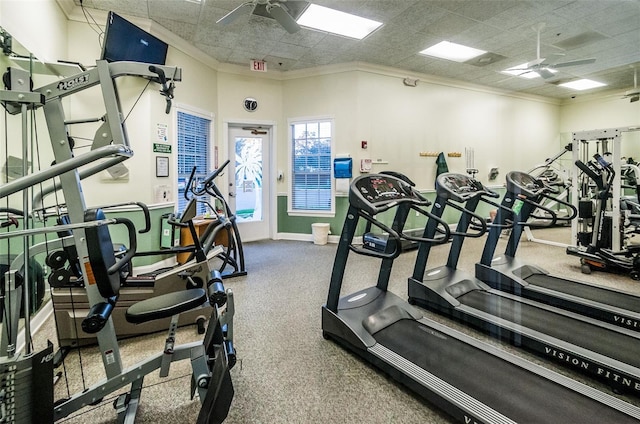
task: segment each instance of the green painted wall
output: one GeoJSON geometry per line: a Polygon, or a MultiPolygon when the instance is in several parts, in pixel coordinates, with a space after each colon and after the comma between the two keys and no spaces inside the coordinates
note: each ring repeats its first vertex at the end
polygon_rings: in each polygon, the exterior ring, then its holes
{"type": "MultiPolygon", "coordinates": [[[[321,222],[330,224],[330,230],[331,234],[336,235],[340,234],[348,207],[348,198],[345,196],[335,197],[336,211],[335,216],[331,218],[325,217],[301,216],[289,216],[287,212],[288,196],[282,195],[278,197],[278,233],[285,233],[312,234],[312,224],[321,222]]],[[[426,224],[426,217],[412,212],[408,218],[405,228],[409,229],[418,228],[423,228],[426,224]]],[[[446,222],[450,224],[456,223],[459,219],[460,213],[452,208],[446,209],[443,217],[446,222]]],[[[476,212],[479,216],[488,217],[490,209],[496,209],[492,206],[481,202],[476,212]]],[[[393,218],[393,211],[388,211],[378,216],[378,219],[386,225],[391,225],[393,218]]],[[[432,202],[435,200],[435,192],[430,191],[421,193],[432,202]]],[[[505,192],[505,188],[491,188],[499,194],[498,203],[505,192]]],[[[364,223],[360,222],[356,236],[363,235],[365,226],[364,223]]],[[[426,208],[430,211],[431,207],[426,208]]]]}

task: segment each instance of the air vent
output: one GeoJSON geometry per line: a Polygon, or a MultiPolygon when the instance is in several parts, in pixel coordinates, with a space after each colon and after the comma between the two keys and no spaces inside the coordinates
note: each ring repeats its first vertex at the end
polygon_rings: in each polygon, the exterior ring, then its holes
{"type": "Polygon", "coordinates": [[[506,58],[507,57],[494,53],[488,52],[473,58],[464,62],[464,63],[479,67],[483,67],[497,62],[506,58]]]}
{"type": "Polygon", "coordinates": [[[593,31],[587,31],[577,35],[558,42],[551,45],[564,50],[569,50],[584,46],[602,40],[606,38],[605,36],[597,32],[593,31]]]}

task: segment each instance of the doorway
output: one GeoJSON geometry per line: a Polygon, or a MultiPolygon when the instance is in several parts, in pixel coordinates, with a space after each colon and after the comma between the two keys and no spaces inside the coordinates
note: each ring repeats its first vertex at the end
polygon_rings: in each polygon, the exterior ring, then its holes
{"type": "Polygon", "coordinates": [[[229,150],[231,158],[235,152],[235,159],[229,165],[229,204],[236,217],[236,221],[242,241],[252,241],[270,238],[270,189],[270,128],[258,126],[233,127],[229,126],[229,150]]]}

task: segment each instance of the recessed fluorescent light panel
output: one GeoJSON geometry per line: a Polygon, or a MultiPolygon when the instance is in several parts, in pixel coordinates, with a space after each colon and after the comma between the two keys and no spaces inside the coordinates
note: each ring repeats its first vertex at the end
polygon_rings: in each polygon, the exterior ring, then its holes
{"type": "Polygon", "coordinates": [[[364,38],[382,25],[382,23],[325,7],[314,4],[310,4],[297,21],[299,25],[348,37],[358,39],[364,38]]]}
{"type": "Polygon", "coordinates": [[[560,86],[576,90],[585,90],[599,87],[606,86],[606,84],[591,80],[587,79],[582,79],[564,83],[558,85],[560,86]]]}
{"type": "Polygon", "coordinates": [[[436,57],[458,62],[464,62],[473,58],[488,53],[485,51],[481,50],[450,42],[447,41],[443,41],[420,52],[420,54],[436,57]]]}
{"type": "MultiPolygon", "coordinates": [[[[522,78],[529,79],[540,77],[539,73],[532,71],[527,71],[527,67],[528,63],[524,63],[507,69],[500,72],[502,73],[515,76],[522,78]]],[[[554,74],[557,73],[557,70],[548,68],[546,70],[554,74]]]]}

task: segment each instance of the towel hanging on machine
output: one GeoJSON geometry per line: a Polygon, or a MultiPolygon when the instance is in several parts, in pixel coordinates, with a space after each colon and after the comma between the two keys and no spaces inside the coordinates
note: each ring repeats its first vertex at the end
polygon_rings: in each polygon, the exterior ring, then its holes
{"type": "Polygon", "coordinates": [[[440,174],[444,173],[449,172],[444,153],[440,152],[436,160],[437,169],[436,170],[436,179],[440,174]]]}

